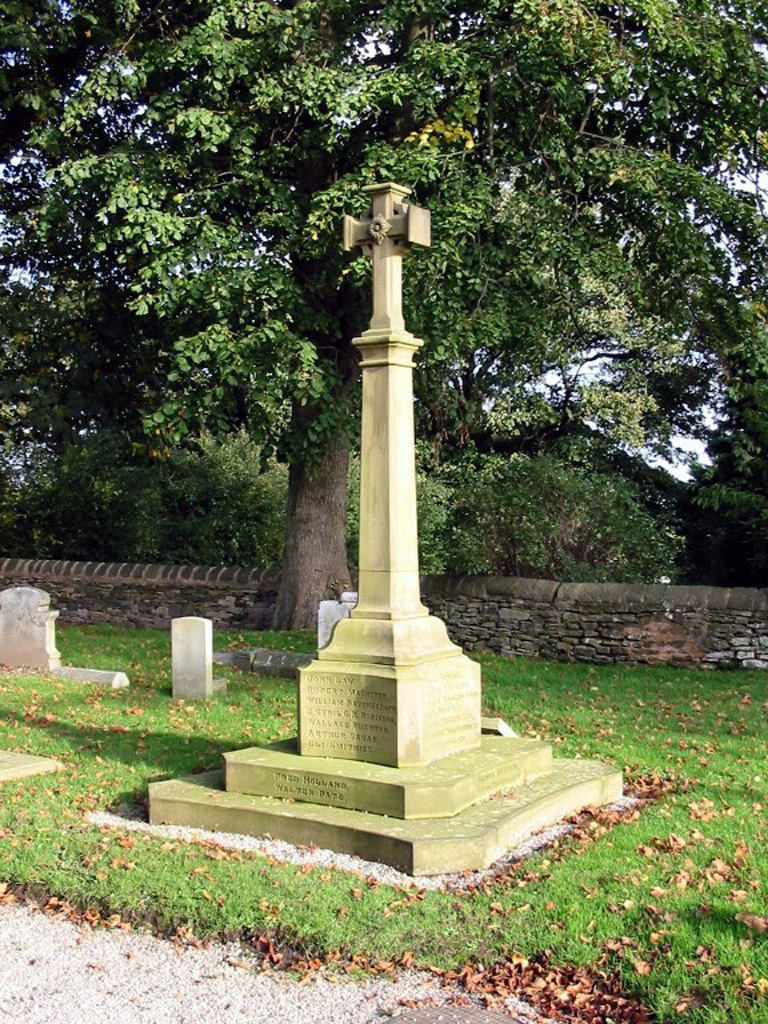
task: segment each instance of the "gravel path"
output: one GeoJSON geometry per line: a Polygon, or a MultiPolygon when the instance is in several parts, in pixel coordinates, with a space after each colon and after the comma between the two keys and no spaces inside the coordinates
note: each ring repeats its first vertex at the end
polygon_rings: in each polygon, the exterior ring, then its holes
{"type": "MultiPolygon", "coordinates": [[[[237,944],[212,944],[208,949],[182,948],[145,934],[98,931],[49,917],[29,906],[0,906],[0,1020],[20,1024],[174,1024],[374,1024],[402,1014],[404,1024],[411,1012],[400,1001],[426,1001],[426,1005],[446,1005],[453,993],[437,985],[429,975],[404,971],[397,982],[379,979],[356,982],[322,975],[303,984],[288,976],[256,972],[246,951],[237,944]]],[[[505,1019],[512,1024],[534,1024],[537,1018],[525,1005],[510,1001],[505,1019]]],[[[488,1020],[499,1020],[495,1013],[488,1020]]]]}

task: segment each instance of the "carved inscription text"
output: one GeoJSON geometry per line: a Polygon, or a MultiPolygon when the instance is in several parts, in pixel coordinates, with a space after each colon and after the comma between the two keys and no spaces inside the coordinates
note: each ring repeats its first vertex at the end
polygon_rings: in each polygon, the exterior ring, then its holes
{"type": "Polygon", "coordinates": [[[392,697],[383,690],[361,686],[359,680],[352,676],[328,676],[318,673],[304,675],[302,682],[301,708],[302,747],[310,750],[327,751],[341,757],[366,759],[396,744],[397,729],[396,708],[392,697]]]}

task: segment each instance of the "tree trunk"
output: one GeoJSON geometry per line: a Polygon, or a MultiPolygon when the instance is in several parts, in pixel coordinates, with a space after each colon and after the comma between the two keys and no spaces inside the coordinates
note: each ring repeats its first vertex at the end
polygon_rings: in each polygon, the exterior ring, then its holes
{"type": "Polygon", "coordinates": [[[314,628],[317,623],[318,604],[321,600],[339,596],[340,592],[349,588],[350,582],[345,543],[347,519],[349,448],[345,438],[339,437],[327,447],[319,461],[309,471],[303,462],[292,465],[290,469],[286,539],[280,586],[273,621],[274,629],[314,628]]]}

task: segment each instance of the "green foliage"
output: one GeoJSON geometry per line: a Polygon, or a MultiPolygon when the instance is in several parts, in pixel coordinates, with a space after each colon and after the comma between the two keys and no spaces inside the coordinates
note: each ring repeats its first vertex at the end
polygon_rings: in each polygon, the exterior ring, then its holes
{"type": "Polygon", "coordinates": [[[34,453],[9,495],[14,511],[14,529],[3,537],[3,547],[9,554],[23,557],[62,558],[103,561],[116,560],[151,560],[156,557],[162,520],[162,499],[158,488],[152,486],[153,470],[131,460],[123,438],[104,432],[68,446],[54,458],[41,450],[34,453]]]}
{"type": "MultiPolygon", "coordinates": [[[[511,459],[489,458],[461,468],[454,496],[450,549],[447,560],[451,572],[525,576],[570,581],[653,582],[664,576],[673,577],[681,542],[663,521],[653,517],[641,501],[635,487],[617,474],[581,470],[548,456],[529,457],[519,456],[511,459]]],[[[455,466],[448,470],[454,476],[455,466]]]]}
{"type": "Polygon", "coordinates": [[[551,452],[565,439],[589,439],[597,449],[668,452],[675,432],[706,437],[703,405],[730,393],[729,365],[758,347],[762,316],[753,301],[767,290],[768,244],[763,191],[768,125],[765,3],[748,0],[734,8],[709,0],[643,1],[628,8],[575,0],[367,4],[326,0],[185,3],[147,7],[128,0],[14,1],[4,9],[0,102],[3,117],[0,261],[0,426],[17,445],[31,439],[63,449],[86,432],[106,428],[154,449],[209,431],[220,437],[243,426],[262,449],[303,468],[355,427],[357,362],[349,341],[366,324],[370,265],[341,254],[339,214],[363,209],[360,186],[381,178],[404,181],[434,216],[434,247],[409,258],[406,275],[408,322],[427,342],[417,380],[419,422],[427,439],[451,451],[471,441],[483,452],[532,455],[551,452]]]}
{"type": "Polygon", "coordinates": [[[159,561],[171,563],[276,565],[281,560],[287,484],[287,472],[272,462],[264,465],[259,448],[242,433],[217,441],[205,434],[191,446],[174,448],[150,461],[133,457],[124,442],[104,432],[70,446],[55,458],[41,457],[8,492],[3,515],[7,528],[3,535],[4,552],[32,557],[112,561],[159,561]]]}
{"type": "Polygon", "coordinates": [[[163,561],[177,563],[229,564],[265,567],[279,565],[282,556],[287,492],[287,471],[272,461],[263,466],[259,449],[243,432],[220,441],[205,433],[195,446],[172,451],[163,470],[163,520],[162,551],[163,561]]]}
{"type": "MultiPolygon", "coordinates": [[[[485,456],[465,451],[462,458],[430,467],[426,447],[421,447],[417,475],[420,568],[423,573],[508,575],[569,581],[650,582],[676,575],[683,544],[669,509],[650,508],[639,488],[617,472],[590,470],[552,456],[485,456]]],[[[357,565],[359,498],[359,464],[355,460],[351,470],[348,533],[350,565],[357,565]]]]}
{"type": "Polygon", "coordinates": [[[751,0],[736,13],[711,0],[640,4],[629,12],[591,3],[443,3],[374,5],[323,0],[166,5],[146,11],[123,0],[34,4],[16,0],[6,16],[7,189],[3,193],[5,380],[14,383],[23,423],[47,437],[94,420],[175,440],[206,427],[218,434],[247,423],[255,439],[304,460],[350,420],[349,383],[356,372],[348,341],[365,320],[368,267],[340,254],[339,213],[361,208],[360,185],[381,177],[407,181],[434,215],[435,247],[410,261],[410,320],[429,340],[420,397],[430,434],[523,448],[589,423],[620,442],[666,444],[673,428],[697,428],[696,409],[718,371],[715,353],[754,336],[738,309],[765,284],[765,221],[757,194],[766,153],[766,58],[755,41],[766,34],[765,6],[751,0]]]}

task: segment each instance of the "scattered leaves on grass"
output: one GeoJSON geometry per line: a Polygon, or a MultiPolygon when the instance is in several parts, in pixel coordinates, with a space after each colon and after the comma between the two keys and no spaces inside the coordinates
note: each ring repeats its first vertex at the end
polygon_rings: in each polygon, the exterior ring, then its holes
{"type": "MultiPolygon", "coordinates": [[[[513,952],[486,969],[480,965],[468,965],[458,972],[434,972],[448,982],[456,982],[469,994],[481,998],[489,1008],[495,1007],[511,996],[525,999],[545,1016],[595,1024],[611,1021],[623,1024],[651,1024],[651,1013],[638,1001],[627,996],[617,974],[601,970],[591,971],[578,967],[557,967],[552,965],[546,952],[530,959],[513,952]]],[[[649,973],[643,968],[638,973],[649,973]]]]}

